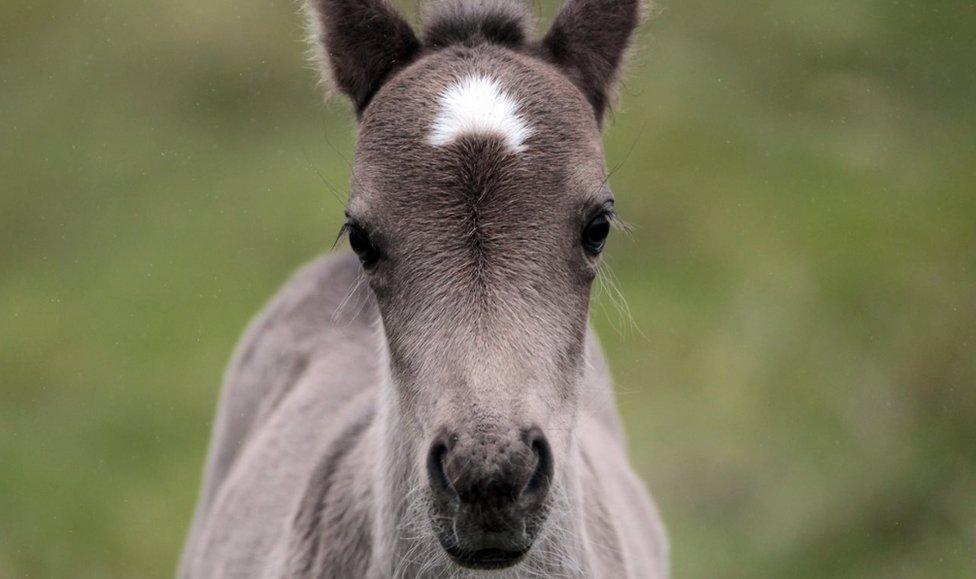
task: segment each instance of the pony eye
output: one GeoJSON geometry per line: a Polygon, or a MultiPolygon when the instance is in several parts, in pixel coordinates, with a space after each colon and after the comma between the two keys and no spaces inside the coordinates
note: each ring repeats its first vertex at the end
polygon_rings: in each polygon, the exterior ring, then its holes
{"type": "Polygon", "coordinates": [[[349,243],[352,249],[357,255],[365,268],[370,268],[379,260],[379,253],[371,241],[368,234],[360,227],[352,223],[347,223],[346,227],[348,232],[349,243]]]}
{"type": "Polygon", "coordinates": [[[599,255],[603,250],[610,231],[610,225],[609,216],[605,211],[592,219],[584,228],[582,234],[582,243],[586,251],[592,255],[599,255]]]}

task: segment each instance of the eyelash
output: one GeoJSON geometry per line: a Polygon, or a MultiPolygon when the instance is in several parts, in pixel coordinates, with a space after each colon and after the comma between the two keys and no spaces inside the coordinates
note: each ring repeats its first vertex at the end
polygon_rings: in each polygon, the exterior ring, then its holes
{"type": "Polygon", "coordinates": [[[348,235],[350,230],[353,225],[352,221],[347,219],[341,226],[332,247],[334,249],[343,238],[348,235]]]}

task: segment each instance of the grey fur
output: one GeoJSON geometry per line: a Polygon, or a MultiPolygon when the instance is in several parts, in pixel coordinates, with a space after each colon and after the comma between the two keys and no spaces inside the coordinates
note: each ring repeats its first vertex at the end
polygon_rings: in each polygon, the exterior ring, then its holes
{"type": "MultiPolygon", "coordinates": [[[[666,577],[667,546],[660,519],[641,482],[630,469],[603,353],[587,321],[590,286],[599,262],[580,248],[580,230],[590,214],[611,199],[593,102],[561,65],[540,57],[540,49],[470,22],[435,33],[444,42],[424,49],[402,69],[379,66],[385,78],[358,79],[354,86],[380,85],[363,105],[358,91],[348,93],[362,112],[348,211],[381,251],[383,258],[367,271],[347,252],[321,258],[298,272],[248,329],[227,371],[200,500],[180,566],[180,577],[352,577],[477,576],[666,577]],[[551,443],[555,467],[546,512],[533,546],[522,562],[501,572],[473,572],[456,565],[437,541],[431,520],[432,504],[424,463],[431,441],[442,432],[499,432],[502,439],[529,426],[541,428],[551,443]],[[440,92],[463,75],[489,74],[516,98],[533,131],[522,154],[507,152],[496,137],[472,135],[439,149],[425,143],[440,92]]],[[[482,18],[485,10],[466,10],[446,1],[447,12],[428,15],[427,23],[482,18]]],[[[345,59],[329,47],[382,45],[377,39],[326,39],[332,59],[345,59]]],[[[317,10],[357,10],[380,0],[365,0],[359,5],[322,1],[317,10]]],[[[489,468],[471,453],[472,468],[489,468]]],[[[350,13],[321,16],[343,22],[350,13]]],[[[369,29],[353,27],[349,34],[369,34],[369,29]]]]}

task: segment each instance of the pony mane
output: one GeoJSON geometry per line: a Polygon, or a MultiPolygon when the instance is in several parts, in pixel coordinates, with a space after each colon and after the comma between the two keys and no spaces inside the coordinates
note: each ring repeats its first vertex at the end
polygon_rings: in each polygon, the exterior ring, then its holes
{"type": "Polygon", "coordinates": [[[441,48],[457,44],[468,45],[490,42],[516,48],[524,45],[532,34],[534,22],[525,2],[520,0],[430,0],[426,5],[422,19],[424,45],[433,48],[441,48]]]}

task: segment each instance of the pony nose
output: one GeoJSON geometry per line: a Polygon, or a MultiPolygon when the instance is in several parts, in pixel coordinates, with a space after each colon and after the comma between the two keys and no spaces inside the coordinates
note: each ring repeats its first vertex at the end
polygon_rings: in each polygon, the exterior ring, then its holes
{"type": "MultiPolygon", "coordinates": [[[[432,444],[427,461],[428,473],[433,491],[443,499],[459,502],[462,509],[467,506],[487,515],[498,512],[509,513],[505,518],[530,516],[541,507],[548,492],[553,473],[553,461],[551,448],[545,436],[539,428],[533,427],[508,436],[492,432],[482,432],[468,436],[458,434],[440,437],[432,444]]],[[[484,523],[489,525],[491,517],[487,516],[484,523]]]]}

